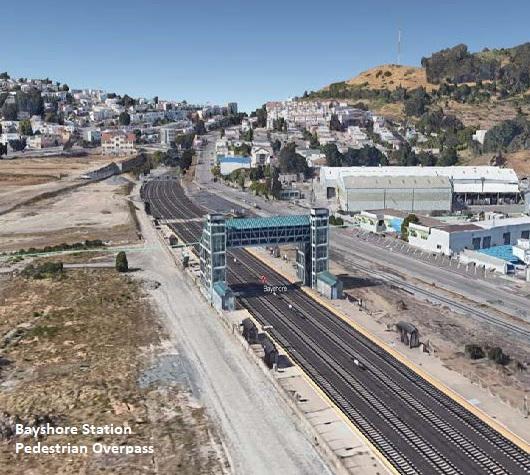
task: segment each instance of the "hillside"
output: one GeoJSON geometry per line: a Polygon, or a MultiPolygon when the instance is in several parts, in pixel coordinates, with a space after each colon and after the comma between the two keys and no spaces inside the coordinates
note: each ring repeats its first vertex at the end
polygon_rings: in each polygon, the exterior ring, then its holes
{"type": "Polygon", "coordinates": [[[424,87],[428,92],[438,88],[438,86],[427,82],[426,71],[423,67],[403,66],[392,64],[388,64],[372,68],[363,72],[351,79],[346,81],[346,85],[364,87],[372,89],[383,89],[394,90],[398,87],[402,87],[408,90],[411,90],[420,87],[424,87]]]}

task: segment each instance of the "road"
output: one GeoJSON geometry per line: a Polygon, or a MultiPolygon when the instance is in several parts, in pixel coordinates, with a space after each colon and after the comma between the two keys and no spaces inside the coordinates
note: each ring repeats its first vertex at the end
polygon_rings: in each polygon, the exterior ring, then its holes
{"type": "MultiPolygon", "coordinates": [[[[523,474],[530,470],[530,458],[525,452],[470,412],[440,391],[322,306],[244,250],[233,250],[229,256],[229,284],[241,294],[240,301],[262,324],[270,326],[270,334],[306,372],[393,465],[399,473],[438,473],[457,474],[486,473],[523,474]],[[261,274],[267,276],[269,283],[289,285],[289,292],[280,296],[264,295],[258,284],[261,274]],[[367,369],[359,370],[352,362],[354,357],[362,359],[367,369]]],[[[180,222],[171,225],[186,241],[196,242],[203,227],[195,218],[205,213],[188,199],[175,180],[154,180],[144,186],[143,197],[151,203],[152,215],[167,218],[179,218],[180,222]]]]}

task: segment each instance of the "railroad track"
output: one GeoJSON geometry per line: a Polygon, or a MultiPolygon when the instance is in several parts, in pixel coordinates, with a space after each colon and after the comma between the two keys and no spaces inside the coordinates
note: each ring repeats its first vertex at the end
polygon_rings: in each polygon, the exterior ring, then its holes
{"type": "MultiPolygon", "coordinates": [[[[508,331],[526,340],[530,341],[530,330],[521,326],[510,323],[501,318],[498,318],[481,310],[462,303],[437,293],[432,292],[422,287],[407,282],[401,279],[386,274],[382,274],[347,258],[341,256],[341,260],[350,266],[379,279],[384,282],[424,297],[432,302],[438,302],[452,308],[469,315],[478,320],[508,331]]],[[[337,251],[332,250],[329,254],[337,258],[339,257],[337,251]]]]}
{"type": "MultiPolygon", "coordinates": [[[[232,286],[257,283],[261,275],[267,276],[270,282],[292,286],[287,296],[241,295],[239,301],[263,324],[271,327],[271,335],[335,403],[353,423],[393,465],[398,473],[408,474],[419,473],[469,474],[474,473],[521,474],[530,472],[530,459],[527,453],[435,387],[337,317],[249,253],[243,250],[230,251],[228,262],[238,261],[229,267],[228,278],[232,286]],[[362,358],[366,366],[366,371],[355,369],[351,361],[354,356],[362,358]]],[[[154,201],[156,211],[161,217],[186,219],[202,216],[204,212],[192,204],[176,184],[159,182],[145,189],[147,199],[154,201]]],[[[202,231],[201,223],[189,221],[170,225],[180,236],[189,242],[196,242],[202,231]]]]}

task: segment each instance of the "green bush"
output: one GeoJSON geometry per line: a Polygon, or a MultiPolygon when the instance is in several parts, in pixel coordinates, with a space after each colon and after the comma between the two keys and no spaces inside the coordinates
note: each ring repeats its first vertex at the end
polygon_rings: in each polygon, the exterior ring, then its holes
{"type": "Polygon", "coordinates": [[[21,273],[25,278],[41,279],[55,277],[63,275],[63,262],[45,262],[45,263],[34,265],[30,264],[25,267],[21,273]]]}
{"type": "Polygon", "coordinates": [[[117,272],[127,272],[128,270],[128,261],[126,255],[124,251],[121,251],[117,254],[116,259],[116,264],[115,264],[117,272]]]}
{"type": "Polygon", "coordinates": [[[497,364],[504,365],[508,364],[510,360],[509,356],[503,353],[503,350],[499,347],[493,347],[488,350],[488,358],[493,361],[497,364]]]}
{"type": "Polygon", "coordinates": [[[467,357],[473,360],[480,359],[484,357],[485,355],[484,351],[481,346],[480,346],[476,344],[469,344],[465,345],[465,353],[467,357]]]}

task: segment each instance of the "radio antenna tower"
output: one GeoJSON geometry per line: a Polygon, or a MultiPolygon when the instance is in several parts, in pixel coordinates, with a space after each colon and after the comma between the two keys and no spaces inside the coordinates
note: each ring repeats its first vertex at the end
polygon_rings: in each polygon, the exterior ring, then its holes
{"type": "Polygon", "coordinates": [[[401,65],[401,30],[399,27],[398,31],[398,35],[397,52],[397,64],[400,65],[401,65]]]}

